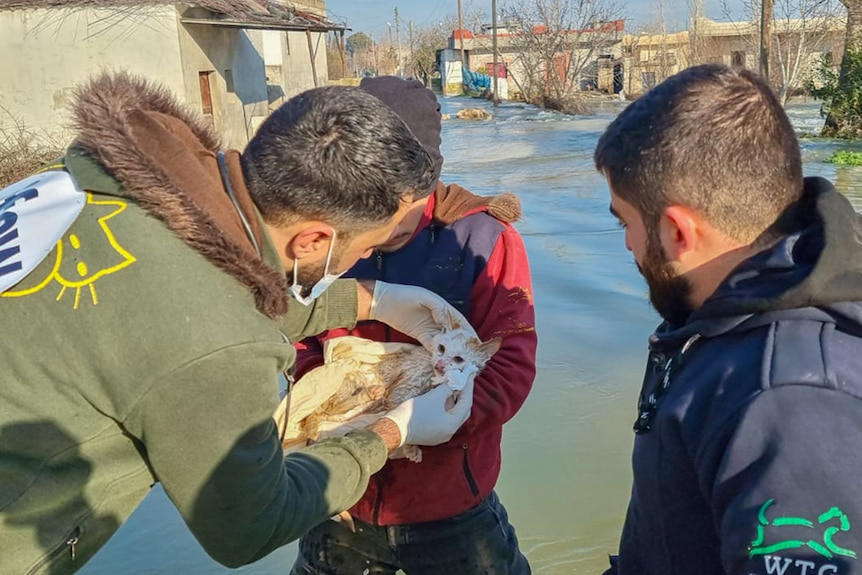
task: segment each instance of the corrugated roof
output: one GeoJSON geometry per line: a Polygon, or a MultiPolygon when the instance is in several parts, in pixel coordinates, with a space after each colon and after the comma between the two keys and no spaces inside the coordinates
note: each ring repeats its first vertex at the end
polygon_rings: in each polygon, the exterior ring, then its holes
{"type": "Polygon", "coordinates": [[[192,0],[184,2],[176,2],[168,0],[145,0],[141,1],[125,0],[0,0],[0,11],[39,9],[64,9],[71,10],[93,8],[130,10],[152,6],[177,4],[204,8],[214,15],[210,18],[196,18],[185,20],[191,23],[284,30],[311,30],[315,31],[344,30],[347,26],[332,21],[325,17],[299,8],[295,5],[268,0],[192,0]]]}

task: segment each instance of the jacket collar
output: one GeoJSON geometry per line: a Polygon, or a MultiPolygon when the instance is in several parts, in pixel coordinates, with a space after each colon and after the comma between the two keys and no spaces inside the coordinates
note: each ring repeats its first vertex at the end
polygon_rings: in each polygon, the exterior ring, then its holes
{"type": "MultiPolygon", "coordinates": [[[[258,311],[273,319],[286,313],[288,304],[287,283],[283,270],[273,268],[256,252],[244,229],[237,209],[225,190],[216,159],[220,144],[213,131],[199,118],[177,103],[167,90],[126,74],[103,74],[78,91],[73,112],[73,120],[79,135],[69,152],[70,170],[74,173],[74,161],[91,160],[121,185],[118,194],[134,202],[163,222],[185,243],[249,289],[253,293],[258,311]]],[[[258,245],[266,244],[258,214],[244,183],[238,152],[228,150],[226,157],[229,176],[240,208],[253,229],[258,245]]]]}

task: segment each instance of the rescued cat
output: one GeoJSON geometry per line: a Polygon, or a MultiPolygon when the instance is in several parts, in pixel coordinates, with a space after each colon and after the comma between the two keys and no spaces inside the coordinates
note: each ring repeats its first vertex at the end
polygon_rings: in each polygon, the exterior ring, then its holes
{"type": "MultiPolygon", "coordinates": [[[[349,373],[336,393],[302,421],[303,430],[309,439],[316,440],[325,436],[340,435],[352,429],[366,426],[407,399],[420,395],[445,382],[453,392],[453,401],[457,399],[464,378],[448,376],[454,370],[460,371],[472,364],[480,371],[501,345],[502,339],[498,337],[482,342],[471,329],[465,328],[449,314],[444,322],[443,330],[433,338],[433,352],[418,346],[381,356],[372,372],[349,373]]],[[[421,448],[413,445],[405,445],[393,457],[402,455],[415,462],[421,462],[421,448]]]]}

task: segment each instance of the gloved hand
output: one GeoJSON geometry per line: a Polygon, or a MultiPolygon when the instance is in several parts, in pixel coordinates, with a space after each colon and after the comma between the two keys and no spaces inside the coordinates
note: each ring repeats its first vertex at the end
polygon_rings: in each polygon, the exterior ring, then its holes
{"type": "Polygon", "coordinates": [[[445,382],[449,389],[456,392],[463,390],[467,385],[473,381],[478,373],[479,369],[475,364],[470,363],[465,366],[463,370],[451,369],[446,372],[445,377],[445,382]]]}
{"type": "Polygon", "coordinates": [[[456,403],[447,410],[447,401],[451,399],[452,391],[445,385],[440,385],[422,395],[410,399],[400,404],[383,416],[394,422],[399,429],[401,436],[401,445],[438,445],[447,442],[469,417],[473,401],[473,382],[475,378],[475,374],[468,378],[465,386],[461,391],[456,403]]]}
{"type": "Polygon", "coordinates": [[[463,315],[441,297],[424,288],[376,281],[374,288],[369,318],[385,323],[419,341],[422,346],[431,351],[433,347],[433,337],[441,331],[448,314],[453,317],[466,329],[473,329],[463,315]]]}

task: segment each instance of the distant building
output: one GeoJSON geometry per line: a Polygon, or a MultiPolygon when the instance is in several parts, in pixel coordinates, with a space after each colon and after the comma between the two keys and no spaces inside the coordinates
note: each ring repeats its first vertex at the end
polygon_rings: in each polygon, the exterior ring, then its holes
{"type": "MultiPolygon", "coordinates": [[[[482,34],[474,34],[467,30],[454,30],[450,37],[448,47],[440,52],[440,65],[444,94],[462,94],[461,79],[461,61],[460,46],[463,37],[466,67],[471,71],[483,71],[492,77],[496,74],[500,85],[510,94],[521,92],[531,70],[527,70],[520,53],[524,44],[520,32],[501,25],[497,29],[497,70],[493,68],[492,34],[494,30],[489,26],[484,27],[482,34]]],[[[624,20],[597,23],[592,29],[570,31],[573,44],[554,56],[554,70],[548,70],[544,72],[565,75],[570,58],[587,62],[582,71],[582,77],[575,82],[583,89],[599,89],[612,93],[616,91],[614,87],[614,66],[619,64],[621,58],[624,33],[624,20]],[[611,68],[608,76],[605,72],[609,63],[611,68]]],[[[540,35],[544,33],[538,26],[532,33],[540,35]]]]}
{"type": "MultiPolygon", "coordinates": [[[[688,31],[664,34],[626,34],[624,42],[625,92],[630,95],[641,94],[670,76],[694,64],[713,62],[755,70],[759,70],[759,25],[753,22],[718,22],[705,18],[692,19],[688,31]]],[[[797,54],[799,58],[794,80],[805,78],[824,55],[837,64],[841,60],[846,20],[842,18],[810,19],[774,19],[772,26],[773,40],[770,76],[775,86],[783,83],[777,51],[781,47],[785,59],[795,63],[797,54]]]]}
{"type": "Polygon", "coordinates": [[[0,130],[23,128],[62,143],[70,137],[65,128],[66,108],[74,87],[101,70],[127,70],[160,82],[210,120],[230,146],[242,147],[272,108],[299,91],[327,83],[325,32],[345,28],[327,20],[324,1],[304,0],[288,4],[264,0],[199,0],[180,3],[153,0],[138,2],[126,0],[12,0],[0,4],[0,68],[4,81],[0,96],[0,130]]]}
{"type": "Polygon", "coordinates": [[[624,41],[624,92],[629,95],[642,94],[668,77],[682,70],[690,65],[689,50],[689,31],[667,34],[626,34],[624,41]]]}

